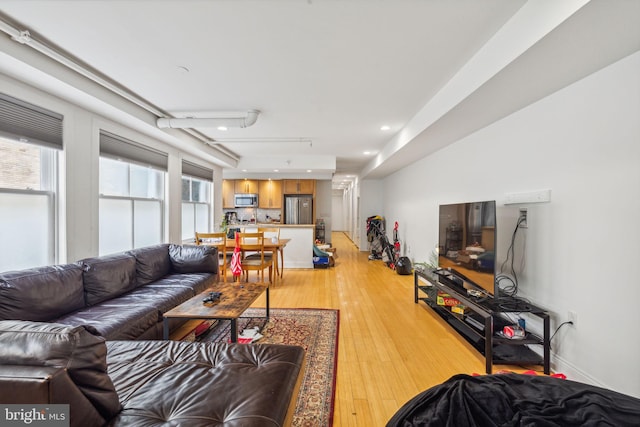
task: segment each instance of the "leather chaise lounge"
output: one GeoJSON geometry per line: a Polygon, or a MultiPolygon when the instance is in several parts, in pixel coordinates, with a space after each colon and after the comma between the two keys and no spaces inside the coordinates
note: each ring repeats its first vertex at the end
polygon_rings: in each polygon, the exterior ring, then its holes
{"type": "Polygon", "coordinates": [[[0,321],[0,403],[27,404],[69,404],[70,425],[75,427],[112,426],[187,426],[264,427],[290,425],[303,372],[304,351],[301,347],[272,344],[224,344],[169,341],[107,341],[81,326],[74,327],[50,323],[19,321],[0,321]]]}

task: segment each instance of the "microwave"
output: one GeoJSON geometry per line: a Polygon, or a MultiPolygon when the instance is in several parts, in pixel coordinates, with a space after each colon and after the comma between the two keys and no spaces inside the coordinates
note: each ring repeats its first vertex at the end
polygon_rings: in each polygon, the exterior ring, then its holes
{"type": "Polygon", "coordinates": [[[235,202],[234,204],[236,208],[251,207],[258,207],[258,194],[235,194],[235,202]]]}

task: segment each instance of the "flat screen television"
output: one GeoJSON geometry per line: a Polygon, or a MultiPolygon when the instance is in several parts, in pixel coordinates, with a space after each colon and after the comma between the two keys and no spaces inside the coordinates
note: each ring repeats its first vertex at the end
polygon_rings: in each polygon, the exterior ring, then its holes
{"type": "Polygon", "coordinates": [[[483,201],[439,205],[439,225],[438,266],[441,271],[440,275],[448,284],[456,287],[460,292],[466,292],[471,289],[480,291],[486,295],[498,297],[495,293],[496,255],[497,238],[496,233],[496,201],[483,201]]]}

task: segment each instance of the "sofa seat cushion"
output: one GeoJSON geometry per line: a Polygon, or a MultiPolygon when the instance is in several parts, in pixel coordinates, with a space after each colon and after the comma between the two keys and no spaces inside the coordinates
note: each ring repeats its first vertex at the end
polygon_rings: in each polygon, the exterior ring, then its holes
{"type": "Polygon", "coordinates": [[[193,273],[189,274],[172,274],[145,286],[143,289],[150,288],[165,288],[167,287],[172,288],[176,287],[185,288],[192,290],[194,294],[192,296],[202,292],[211,287],[217,282],[217,275],[209,273],[193,273]]]}
{"type": "Polygon", "coordinates": [[[295,396],[298,377],[301,373],[304,360],[304,351],[301,347],[270,344],[255,345],[144,341],[128,342],[116,341],[107,343],[108,351],[107,361],[109,374],[113,381],[123,407],[122,411],[114,420],[113,425],[143,425],[148,426],[187,425],[191,427],[219,425],[259,427],[283,425],[290,402],[295,396]]]}
{"type": "Polygon", "coordinates": [[[126,254],[115,254],[106,256],[85,259],[79,262],[83,267],[83,277],[85,292],[85,298],[87,305],[94,305],[112,298],[134,289],[137,285],[136,278],[136,257],[126,254]]]}
{"type": "Polygon", "coordinates": [[[192,289],[187,287],[152,287],[144,286],[117,298],[116,301],[120,304],[135,306],[144,306],[158,310],[162,313],[166,312],[196,295],[192,289]]]}
{"type": "Polygon", "coordinates": [[[154,246],[146,247],[132,250],[127,253],[133,256],[136,260],[137,286],[142,286],[160,279],[170,273],[172,265],[169,256],[169,244],[160,244],[154,246]]]}
{"type": "MultiPolygon", "coordinates": [[[[103,338],[93,335],[85,328],[48,323],[17,321],[0,321],[0,365],[6,366],[15,365],[14,375],[22,369],[28,377],[29,367],[62,368],[73,384],[68,381],[53,381],[48,390],[48,398],[50,402],[70,403],[72,419],[77,420],[78,415],[84,417],[85,425],[100,425],[111,419],[120,411],[121,407],[114,385],[107,373],[107,348],[103,338]]],[[[23,384],[15,384],[16,388],[20,388],[23,384]]],[[[75,421],[74,425],[81,425],[75,421]]]]}
{"type": "Polygon", "coordinates": [[[34,268],[20,271],[8,272],[0,274],[0,319],[9,320],[47,321],[85,307],[82,271],[79,265],[72,264],[34,268]]]}
{"type": "Polygon", "coordinates": [[[149,305],[132,305],[126,301],[116,298],[61,317],[55,320],[57,323],[76,326],[81,325],[87,325],[94,328],[103,337],[108,340],[133,340],[140,336],[147,330],[155,326],[162,318],[161,312],[156,308],[149,305]]]}

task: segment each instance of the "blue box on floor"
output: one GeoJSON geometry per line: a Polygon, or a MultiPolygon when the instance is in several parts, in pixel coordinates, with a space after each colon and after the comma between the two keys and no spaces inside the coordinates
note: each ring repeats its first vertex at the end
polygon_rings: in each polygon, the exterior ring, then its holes
{"type": "Polygon", "coordinates": [[[328,268],[329,266],[329,257],[313,257],[313,260],[314,268],[328,268]]]}

